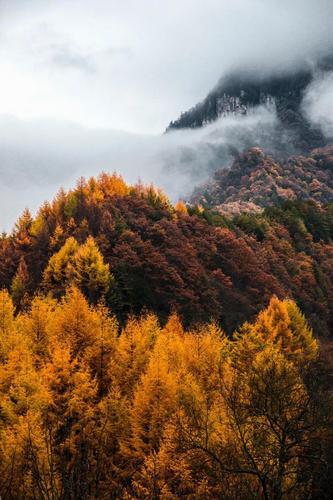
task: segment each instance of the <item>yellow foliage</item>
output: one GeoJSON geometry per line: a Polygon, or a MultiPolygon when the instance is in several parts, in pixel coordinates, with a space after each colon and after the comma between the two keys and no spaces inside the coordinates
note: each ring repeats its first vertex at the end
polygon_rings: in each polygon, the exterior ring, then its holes
{"type": "Polygon", "coordinates": [[[67,346],[71,349],[72,357],[80,356],[84,356],[85,351],[88,347],[92,346],[100,334],[100,320],[98,312],[90,306],[82,293],[75,287],[71,287],[54,310],[52,317],[48,325],[48,334],[51,345],[55,345],[59,342],[67,346]]]}
{"type": "Polygon", "coordinates": [[[278,345],[285,355],[289,356],[292,359],[301,361],[312,360],[316,358],[318,354],[318,344],[314,338],[311,330],[294,302],[290,300],[279,301],[276,297],[272,297],[268,307],[259,314],[254,326],[255,332],[260,335],[264,342],[271,342],[278,345]]]}
{"type": "MultiPolygon", "coordinates": [[[[307,454],[321,459],[326,437],[325,418],[315,386],[316,380],[311,371],[318,354],[318,346],[304,318],[293,301],[274,298],[254,322],[243,325],[231,340],[213,323],[185,330],[177,314],[171,314],[163,329],[154,314],[145,314],[138,318],[130,318],[119,334],[117,322],[104,305],[91,306],[78,288],[71,286],[61,300],[35,296],[28,310],[16,316],[10,296],[6,291],[0,292],[0,494],[5,498],[44,498],[47,491],[48,498],[87,498],[87,491],[93,498],[248,498],[249,491],[256,498],[282,498],[289,490],[297,498],[309,498],[314,478],[310,466],[303,475],[307,454]]],[[[99,188],[91,182],[89,188],[94,192],[99,188]]]]}
{"type": "Polygon", "coordinates": [[[44,286],[48,289],[62,290],[71,280],[72,268],[72,263],[79,246],[76,240],[72,237],[69,237],[57,253],[54,253],[50,259],[43,275],[44,286]]]}
{"type": "MultiPolygon", "coordinates": [[[[99,298],[107,293],[111,284],[112,276],[109,269],[109,265],[104,263],[103,258],[96,245],[93,238],[89,236],[84,244],[79,246],[78,242],[72,237],[68,238],[58,252],[52,255],[43,274],[43,283],[46,290],[51,290],[55,296],[61,295],[69,285],[74,284],[80,288],[84,292],[91,302],[96,302],[99,298]]],[[[84,231],[84,220],[80,230],[84,231]]]]}
{"type": "Polygon", "coordinates": [[[114,357],[110,363],[110,377],[113,385],[118,388],[121,393],[127,396],[132,396],[136,386],[149,361],[154,344],[160,332],[158,321],[155,315],[150,314],[138,319],[130,319],[120,335],[114,357]]]}
{"type": "Polygon", "coordinates": [[[175,209],[179,214],[188,215],[188,211],[186,206],[184,202],[182,201],[178,201],[175,206],[175,209]]]}
{"type": "Polygon", "coordinates": [[[36,296],[33,300],[29,311],[19,316],[17,320],[18,329],[24,334],[28,341],[35,358],[36,363],[38,363],[49,355],[49,326],[53,320],[56,307],[56,301],[49,297],[36,296]]]}

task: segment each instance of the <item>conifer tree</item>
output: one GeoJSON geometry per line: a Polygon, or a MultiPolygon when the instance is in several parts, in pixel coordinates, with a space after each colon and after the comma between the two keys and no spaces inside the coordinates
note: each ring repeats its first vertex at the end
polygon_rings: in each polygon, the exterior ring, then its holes
{"type": "Polygon", "coordinates": [[[312,330],[309,326],[304,316],[294,301],[288,299],[285,303],[289,318],[289,323],[293,336],[293,348],[292,346],[293,353],[292,355],[294,360],[298,359],[300,360],[313,361],[318,357],[319,351],[318,343],[313,334],[312,330]]]}
{"type": "Polygon", "coordinates": [[[84,293],[91,303],[95,303],[108,292],[112,282],[112,276],[109,270],[109,265],[104,263],[103,257],[99,251],[92,237],[89,237],[83,245],[79,246],[75,238],[69,237],[59,251],[52,256],[44,272],[43,279],[44,286],[47,290],[51,290],[55,296],[59,296],[64,293],[67,286],[73,284],[79,287],[84,293]]]}
{"type": "Polygon", "coordinates": [[[318,346],[316,341],[313,337],[312,332],[294,301],[288,300],[282,301],[273,296],[268,307],[264,310],[260,312],[254,325],[255,332],[260,335],[263,341],[279,345],[284,354],[294,360],[298,360],[301,362],[307,360],[314,360],[318,354],[318,346]]]}
{"type": "Polygon", "coordinates": [[[94,480],[94,454],[97,450],[98,426],[94,427],[98,411],[95,407],[97,392],[97,386],[84,362],[80,362],[74,357],[68,345],[60,343],[54,345],[52,361],[45,365],[43,375],[52,398],[52,402],[45,413],[44,420],[44,430],[50,437],[50,455],[49,459],[53,461],[53,466],[59,473],[59,479],[61,487],[61,496],[68,498],[87,498],[89,489],[94,480]]]}
{"type": "Polygon", "coordinates": [[[56,345],[60,342],[63,345],[67,345],[71,352],[72,358],[83,358],[86,353],[86,349],[94,345],[100,334],[100,321],[98,315],[94,309],[88,305],[87,300],[79,289],[73,286],[67,290],[66,294],[58,304],[53,313],[48,326],[49,337],[51,345],[56,345]]]}
{"type": "Polygon", "coordinates": [[[43,275],[43,283],[46,290],[51,290],[55,296],[60,296],[65,290],[67,285],[71,283],[73,270],[73,261],[79,247],[77,242],[73,237],[69,237],[57,253],[53,254],[48,263],[43,275]]]}
{"type": "Polygon", "coordinates": [[[53,233],[50,237],[50,246],[53,251],[58,251],[61,246],[62,246],[64,237],[64,231],[61,225],[59,224],[58,223],[53,233]]]}
{"type": "Polygon", "coordinates": [[[229,464],[235,464],[235,469],[253,479],[251,490],[264,498],[286,498],[296,492],[300,498],[308,496],[311,486],[308,473],[315,457],[320,458],[322,451],[317,438],[325,430],[324,420],[318,419],[318,408],[315,393],[308,392],[297,365],[292,362],[284,352],[280,344],[269,344],[256,354],[246,370],[236,368],[229,383],[223,385],[221,394],[226,407],[233,443],[233,456],[228,456],[229,464]],[[308,471],[303,475],[300,470],[308,471]]]}
{"type": "Polygon", "coordinates": [[[1,290],[0,293],[0,351],[1,359],[4,360],[9,352],[9,346],[10,338],[12,334],[14,327],[14,307],[13,302],[7,290],[1,290]]]}
{"type": "Polygon", "coordinates": [[[109,367],[115,356],[115,352],[117,348],[118,327],[118,323],[115,317],[111,315],[108,309],[102,304],[98,304],[93,312],[96,319],[96,333],[94,337],[94,341],[87,347],[84,357],[88,366],[98,382],[99,394],[106,395],[110,387],[110,376],[109,367]]]}
{"type": "Polygon", "coordinates": [[[160,333],[158,321],[155,315],[149,314],[138,319],[130,318],[123,329],[118,339],[116,352],[109,365],[110,376],[113,387],[117,389],[123,395],[132,399],[136,386],[145,370],[150,358],[153,347],[160,333]]]}
{"type": "Polygon", "coordinates": [[[33,221],[30,211],[26,208],[21,215],[15,225],[14,229],[15,241],[15,245],[17,249],[21,251],[27,250],[30,244],[31,240],[30,231],[33,221]]]}
{"type": "Polygon", "coordinates": [[[11,288],[12,298],[15,305],[18,309],[22,309],[28,302],[28,297],[30,278],[29,273],[24,257],[22,256],[19,263],[16,273],[12,281],[11,288]]]}
{"type": "Polygon", "coordinates": [[[133,435],[131,445],[135,452],[136,457],[143,462],[146,455],[157,452],[161,443],[166,425],[176,407],[177,387],[177,380],[173,373],[169,370],[168,363],[154,350],[152,357],[145,373],[143,374],[134,394],[133,405],[131,412],[131,423],[133,435]]]}
{"type": "Polygon", "coordinates": [[[50,351],[52,324],[55,319],[56,301],[50,297],[35,296],[31,303],[30,309],[25,312],[25,314],[19,316],[16,321],[20,330],[24,331],[27,338],[36,362],[38,366],[50,356],[50,351]]]}
{"type": "Polygon", "coordinates": [[[104,263],[103,258],[96,245],[93,238],[89,237],[83,245],[77,251],[73,260],[73,282],[83,291],[90,302],[96,303],[100,297],[105,295],[109,290],[111,284],[112,276],[109,269],[109,265],[104,263]]]}

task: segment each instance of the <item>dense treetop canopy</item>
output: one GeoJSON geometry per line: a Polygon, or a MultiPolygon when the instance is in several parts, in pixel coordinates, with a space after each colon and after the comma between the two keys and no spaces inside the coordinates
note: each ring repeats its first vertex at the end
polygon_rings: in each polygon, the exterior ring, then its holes
{"type": "Polygon", "coordinates": [[[224,216],[216,210],[180,203],[173,207],[164,194],[152,186],[127,186],[119,176],[103,174],[97,179],[80,180],[76,188],[64,193],[62,189],[53,201],[42,206],[34,218],[26,211],[19,218],[12,233],[1,237],[0,244],[0,281],[2,286],[12,291],[15,304],[18,310],[26,308],[34,293],[50,294],[56,298],[61,297],[67,286],[74,284],[80,288],[91,303],[96,303],[102,298],[122,323],[131,314],[138,314],[144,310],[155,312],[163,322],[171,311],[178,311],[186,323],[215,319],[228,333],[266,306],[273,293],[280,298],[292,298],[296,300],[318,335],[329,335],[332,329],[333,285],[332,267],[333,209],[331,205],[324,207],[312,201],[291,201],[276,207],[269,207],[259,214],[247,213],[235,216],[224,216]]]}

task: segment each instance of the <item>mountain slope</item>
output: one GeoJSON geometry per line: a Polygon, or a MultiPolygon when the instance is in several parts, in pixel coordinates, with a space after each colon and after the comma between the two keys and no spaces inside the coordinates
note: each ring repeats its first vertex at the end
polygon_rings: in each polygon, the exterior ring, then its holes
{"type": "Polygon", "coordinates": [[[66,193],[61,191],[53,202],[44,204],[34,219],[27,211],[20,217],[12,234],[0,238],[0,285],[13,291],[16,306],[19,310],[28,307],[33,294],[50,294],[59,298],[73,281],[93,303],[102,295],[106,304],[122,323],[131,314],[138,314],[145,310],[154,311],[163,322],[171,311],[177,310],[187,324],[214,319],[229,333],[245,321],[253,318],[268,302],[272,295],[294,298],[305,313],[316,333],[327,336],[332,332],[333,302],[333,215],[332,206],[323,208],[313,202],[293,203],[278,209],[268,209],[261,214],[236,217],[224,217],[215,211],[180,205],[173,207],[163,194],[153,188],[127,186],[120,177],[103,174],[99,179],[81,180],[76,188],[66,193]],[[112,278],[107,294],[105,284],[108,268],[112,278]]]}
{"type": "Polygon", "coordinates": [[[256,106],[263,105],[276,110],[280,128],[292,134],[292,142],[296,149],[301,152],[325,145],[325,140],[319,128],[314,127],[304,115],[302,108],[302,102],[305,90],[311,82],[318,71],[323,72],[331,70],[333,66],[333,61],[331,57],[319,62],[316,67],[305,65],[304,69],[283,74],[262,76],[251,71],[236,71],[223,78],[204,100],[188,111],[181,114],[178,119],[170,123],[167,130],[187,128],[194,128],[201,127],[221,117],[249,114],[256,106]]]}
{"type": "Polygon", "coordinates": [[[284,161],[278,160],[264,153],[260,148],[252,148],[237,156],[230,168],[223,168],[215,172],[214,178],[205,185],[197,188],[192,197],[191,202],[200,203],[209,207],[215,207],[223,214],[235,214],[243,212],[260,212],[264,207],[282,203],[289,200],[312,200],[322,205],[333,202],[333,146],[313,150],[308,156],[293,156],[284,161]]]}

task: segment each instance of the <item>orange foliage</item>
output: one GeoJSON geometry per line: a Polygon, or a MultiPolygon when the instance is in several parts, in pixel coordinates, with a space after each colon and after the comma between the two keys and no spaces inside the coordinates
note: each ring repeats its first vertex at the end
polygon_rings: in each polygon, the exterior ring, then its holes
{"type": "MultiPolygon", "coordinates": [[[[246,498],[249,491],[259,498],[279,498],[289,491],[301,498],[309,497],[314,490],[313,481],[328,473],[324,466],[331,412],[327,393],[315,375],[318,346],[304,318],[293,301],[273,298],[267,308],[261,312],[254,323],[248,323],[229,340],[215,323],[201,325],[186,331],[176,313],[172,314],[162,329],[155,315],[148,314],[130,319],[119,333],[118,324],[103,305],[91,306],[79,290],[71,287],[60,301],[36,296],[29,310],[15,316],[10,296],[3,291],[0,297],[0,338],[1,342],[0,389],[1,440],[0,445],[0,493],[3,498],[43,498],[46,490],[50,498],[178,498],[182,496],[193,498],[246,498]],[[315,467],[312,462],[313,453],[318,459],[315,467]]],[[[317,492],[320,497],[323,492],[318,485],[317,492]]]]}

